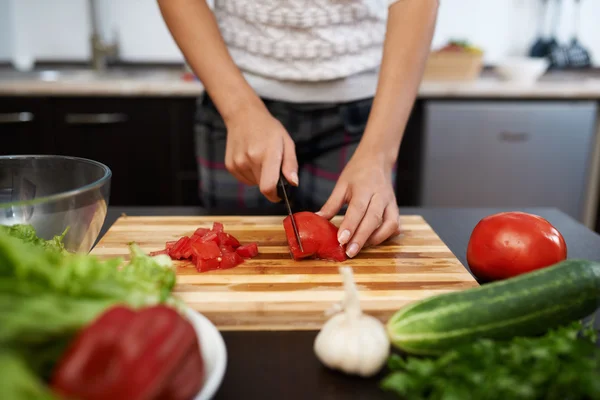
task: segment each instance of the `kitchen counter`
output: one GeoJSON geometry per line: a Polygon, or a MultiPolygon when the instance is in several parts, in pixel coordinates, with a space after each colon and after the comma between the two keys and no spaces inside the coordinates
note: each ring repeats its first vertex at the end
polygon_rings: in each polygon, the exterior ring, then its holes
{"type": "MultiPolygon", "coordinates": [[[[356,379],[323,368],[314,355],[312,347],[317,332],[311,331],[255,331],[243,332],[227,331],[222,333],[227,346],[228,362],[226,373],[215,399],[228,399],[249,398],[272,399],[279,398],[292,400],[299,399],[395,399],[395,397],[381,391],[377,385],[381,375],[371,379],[356,379]]],[[[460,261],[466,266],[465,253],[471,231],[478,221],[485,216],[505,209],[449,209],[401,208],[401,214],[421,214],[460,261]]],[[[600,262],[600,236],[596,234],[558,210],[545,208],[522,209],[549,219],[563,235],[567,243],[570,258],[584,258],[600,262]]],[[[201,208],[169,207],[128,207],[124,208],[110,207],[101,235],[103,235],[122,213],[129,215],[206,215],[206,211],[201,208]]],[[[600,328],[600,318],[596,318],[596,324],[600,328]]]]}
{"type": "MultiPolygon", "coordinates": [[[[109,72],[100,74],[84,69],[47,69],[21,73],[8,68],[0,69],[0,95],[7,96],[148,96],[194,97],[200,95],[204,89],[201,83],[197,81],[183,80],[181,68],[113,69],[109,72]]],[[[526,84],[502,81],[490,73],[483,73],[480,79],[470,82],[422,82],[417,96],[424,99],[431,98],[521,98],[544,99],[600,99],[600,75],[596,73],[576,73],[558,72],[548,74],[534,84],[526,84]]]]}

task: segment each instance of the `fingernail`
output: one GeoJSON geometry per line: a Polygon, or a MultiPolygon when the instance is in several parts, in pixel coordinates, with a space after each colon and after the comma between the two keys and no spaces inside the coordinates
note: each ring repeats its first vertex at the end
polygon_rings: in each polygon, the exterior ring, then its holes
{"type": "Polygon", "coordinates": [[[290,175],[291,180],[294,185],[298,186],[299,182],[298,174],[296,172],[292,172],[290,175]]]}
{"type": "Polygon", "coordinates": [[[315,214],[322,217],[323,215],[321,211],[317,211],[316,213],[315,211],[315,214]]]}
{"type": "Polygon", "coordinates": [[[354,243],[352,243],[347,249],[346,253],[348,257],[352,258],[353,257],[358,253],[359,248],[358,244],[354,243]]]}
{"type": "Polygon", "coordinates": [[[350,238],[350,232],[349,230],[345,230],[341,232],[338,237],[338,242],[343,245],[347,243],[350,238]]]}

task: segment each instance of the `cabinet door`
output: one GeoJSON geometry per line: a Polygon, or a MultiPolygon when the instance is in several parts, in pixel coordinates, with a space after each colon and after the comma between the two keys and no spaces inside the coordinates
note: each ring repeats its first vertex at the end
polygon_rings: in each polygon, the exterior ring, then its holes
{"type": "Polygon", "coordinates": [[[55,99],[55,128],[58,154],[88,158],[104,163],[112,170],[110,205],[171,205],[174,178],[171,166],[170,117],[169,99],[133,98],[99,98],[55,99]]]}
{"type": "Polygon", "coordinates": [[[512,208],[542,206],[558,208],[579,220],[582,218],[595,126],[597,105],[593,102],[516,102],[432,102],[427,105],[426,112],[425,146],[422,203],[427,206],[506,207],[512,208]]]}
{"type": "Polygon", "coordinates": [[[0,100],[0,155],[37,154],[52,154],[54,150],[53,139],[46,128],[49,122],[47,110],[47,102],[43,99],[23,97],[2,97],[0,100]]]}

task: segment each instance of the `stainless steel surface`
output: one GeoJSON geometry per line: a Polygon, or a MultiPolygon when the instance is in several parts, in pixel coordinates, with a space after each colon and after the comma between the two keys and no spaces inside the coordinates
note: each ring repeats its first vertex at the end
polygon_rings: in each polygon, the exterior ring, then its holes
{"type": "Polygon", "coordinates": [[[105,42],[100,33],[96,0],[88,0],[92,32],[90,38],[92,61],[93,68],[97,71],[102,71],[106,69],[108,60],[117,57],[119,52],[119,47],[117,42],[109,43],[105,42]]]}
{"type": "Polygon", "coordinates": [[[565,102],[522,101],[516,102],[484,102],[476,101],[454,102],[430,101],[426,106],[423,170],[421,201],[422,206],[503,207],[556,207],[581,222],[584,218],[593,149],[595,144],[597,105],[593,101],[565,102]]]}
{"type": "Polygon", "coordinates": [[[288,196],[287,197],[287,192],[283,175],[279,178],[279,183],[284,199],[291,221],[295,236],[301,251],[304,252],[303,247],[297,226],[291,208],[288,196]]]}
{"type": "Polygon", "coordinates": [[[85,114],[78,113],[80,114],[67,114],[65,117],[65,123],[73,125],[78,125],[115,124],[127,122],[128,118],[127,114],[119,113],[99,113],[85,114]]]}
{"type": "Polygon", "coordinates": [[[106,216],[110,191],[111,171],[106,165],[90,160],[61,156],[18,155],[20,156],[0,156],[0,225],[31,224],[41,237],[48,239],[55,235],[59,235],[68,227],[65,243],[67,250],[74,252],[89,252],[98,236],[106,216]]]}
{"type": "Polygon", "coordinates": [[[74,68],[62,67],[64,68],[42,69],[37,69],[30,71],[19,71],[12,69],[0,69],[0,81],[8,81],[12,82],[17,81],[30,80],[46,82],[83,82],[123,80],[127,81],[136,80],[176,80],[180,79],[180,74],[176,69],[144,68],[131,68],[111,67],[102,71],[98,71],[88,68],[74,68]]]}
{"type": "Polygon", "coordinates": [[[18,112],[16,113],[0,113],[0,124],[6,124],[25,123],[33,121],[34,117],[33,113],[29,112],[18,112]]]}

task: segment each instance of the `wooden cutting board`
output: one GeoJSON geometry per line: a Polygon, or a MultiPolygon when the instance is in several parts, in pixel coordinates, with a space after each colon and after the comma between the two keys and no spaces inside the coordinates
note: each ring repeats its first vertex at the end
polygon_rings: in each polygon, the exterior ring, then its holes
{"type": "MultiPolygon", "coordinates": [[[[409,303],[434,295],[474,287],[478,284],[421,216],[401,216],[402,235],[376,247],[363,250],[356,258],[340,263],[317,260],[293,261],[290,256],[282,223],[283,217],[244,217],[228,216],[194,217],[173,216],[155,217],[120,217],[91,253],[103,258],[128,255],[127,243],[134,241],[147,252],[163,249],[166,241],[176,240],[183,235],[191,235],[197,227],[211,228],[213,221],[223,222],[225,231],[238,238],[241,243],[258,242],[259,255],[232,269],[199,273],[187,262],[176,261],[178,278],[175,291],[187,304],[207,317],[221,330],[286,330],[319,329],[327,317],[324,312],[343,299],[342,280],[337,268],[342,264],[353,267],[354,275],[360,294],[363,310],[385,322],[396,310],[409,303]]],[[[340,217],[334,217],[333,223],[339,226],[340,217]]]]}

